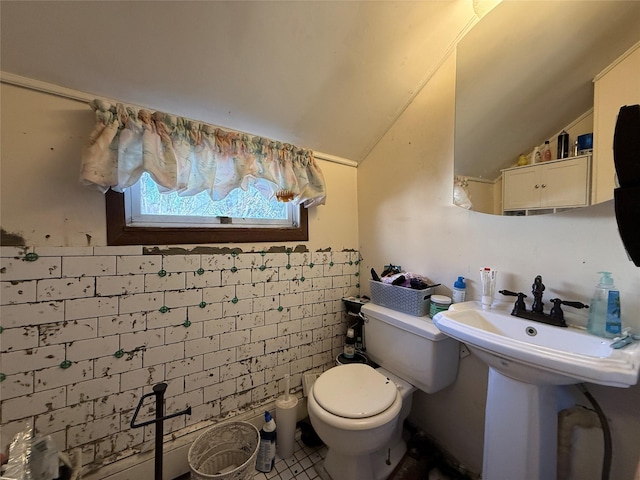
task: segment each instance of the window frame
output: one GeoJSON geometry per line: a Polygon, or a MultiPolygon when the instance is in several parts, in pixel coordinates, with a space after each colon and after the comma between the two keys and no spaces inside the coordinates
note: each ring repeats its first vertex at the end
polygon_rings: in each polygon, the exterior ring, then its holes
{"type": "Polygon", "coordinates": [[[299,225],[295,227],[272,227],[268,228],[255,226],[214,228],[208,227],[150,227],[131,226],[126,224],[125,197],[123,193],[108,190],[105,195],[107,238],[107,245],[111,246],[124,245],[168,245],[191,244],[277,242],[288,241],[308,241],[308,210],[299,205],[299,225]]]}

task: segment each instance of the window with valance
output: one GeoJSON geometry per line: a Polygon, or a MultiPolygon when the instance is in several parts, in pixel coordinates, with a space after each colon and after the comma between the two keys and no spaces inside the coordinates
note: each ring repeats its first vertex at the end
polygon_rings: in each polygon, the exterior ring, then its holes
{"type": "MultiPolygon", "coordinates": [[[[204,193],[214,201],[225,199],[235,190],[256,189],[264,199],[286,202],[299,207],[301,222],[306,222],[306,208],[324,204],[326,197],[325,180],[312,151],[265,138],[228,130],[174,115],[95,100],[89,104],[95,112],[95,125],[82,156],[81,182],[107,193],[107,213],[108,223],[115,218],[128,237],[136,230],[128,220],[123,193],[138,183],[143,174],[149,175],[160,193],[188,197],[204,193]]],[[[123,239],[123,233],[108,235],[110,244],[133,243],[147,244],[246,241],[268,241],[285,240],[287,228],[261,228],[257,239],[247,234],[247,228],[228,225],[231,221],[221,223],[225,228],[211,229],[201,225],[192,231],[205,230],[195,242],[183,241],[186,228],[166,227],[152,227],[148,241],[140,241],[139,235],[149,227],[137,228],[137,237],[128,242],[123,239]],[[271,238],[270,230],[282,230],[282,235],[271,238]],[[165,237],[172,230],[178,230],[173,236],[165,237]]]]}

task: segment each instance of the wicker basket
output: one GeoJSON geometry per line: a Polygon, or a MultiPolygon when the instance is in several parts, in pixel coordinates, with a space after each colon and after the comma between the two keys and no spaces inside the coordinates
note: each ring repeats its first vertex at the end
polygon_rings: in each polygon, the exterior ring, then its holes
{"type": "Polygon", "coordinates": [[[415,316],[425,316],[429,311],[429,298],[435,289],[433,288],[418,290],[400,286],[395,286],[371,280],[370,279],[371,301],[375,304],[415,316]]]}
{"type": "Polygon", "coordinates": [[[232,421],[218,424],[207,430],[195,440],[189,449],[188,460],[192,480],[247,480],[252,479],[255,473],[255,463],[259,445],[259,431],[251,423],[239,421],[232,421]]]}

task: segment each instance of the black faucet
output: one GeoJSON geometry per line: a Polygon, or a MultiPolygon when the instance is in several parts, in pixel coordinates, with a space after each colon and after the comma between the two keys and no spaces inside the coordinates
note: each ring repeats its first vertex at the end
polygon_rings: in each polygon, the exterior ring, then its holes
{"type": "Polygon", "coordinates": [[[542,282],[542,278],[539,274],[534,278],[534,282],[532,285],[532,293],[534,300],[532,306],[532,312],[543,314],[544,309],[543,308],[544,305],[542,301],[542,297],[545,287],[542,282]]]}
{"type": "Polygon", "coordinates": [[[568,326],[564,319],[564,313],[561,308],[561,305],[569,306],[580,309],[585,308],[589,306],[581,302],[573,301],[567,301],[557,298],[549,300],[554,304],[549,314],[544,313],[542,298],[545,287],[542,281],[542,277],[539,275],[535,277],[532,287],[533,302],[531,311],[527,311],[524,299],[528,296],[521,292],[514,292],[507,290],[500,290],[499,293],[508,296],[513,296],[517,297],[511,315],[555,326],[564,327],[568,326]]]}

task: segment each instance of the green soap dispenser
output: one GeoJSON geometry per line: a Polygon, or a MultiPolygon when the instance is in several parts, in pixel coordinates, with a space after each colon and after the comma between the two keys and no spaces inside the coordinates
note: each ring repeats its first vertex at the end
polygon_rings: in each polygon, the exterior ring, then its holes
{"type": "Polygon", "coordinates": [[[601,276],[599,283],[596,287],[595,291],[590,303],[588,324],[586,329],[591,333],[598,336],[612,338],[621,334],[620,301],[619,292],[615,289],[613,280],[610,272],[598,272],[601,276]]]}

